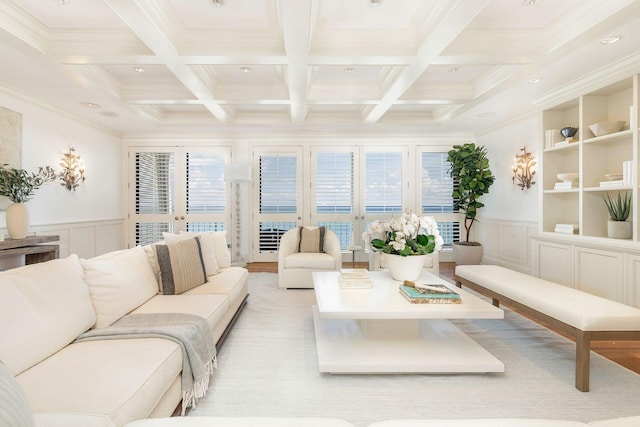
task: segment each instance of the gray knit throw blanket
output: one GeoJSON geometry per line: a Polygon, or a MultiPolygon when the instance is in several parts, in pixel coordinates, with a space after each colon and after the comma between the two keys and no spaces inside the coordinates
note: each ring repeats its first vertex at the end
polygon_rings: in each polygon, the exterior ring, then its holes
{"type": "Polygon", "coordinates": [[[75,342],[110,339],[159,338],[171,340],[179,344],[182,350],[183,361],[182,374],[182,416],[187,408],[196,406],[197,401],[205,395],[208,389],[210,377],[217,366],[215,345],[212,334],[206,319],[196,315],[176,313],[143,313],[124,316],[109,327],[91,330],[79,336],[75,342]]]}

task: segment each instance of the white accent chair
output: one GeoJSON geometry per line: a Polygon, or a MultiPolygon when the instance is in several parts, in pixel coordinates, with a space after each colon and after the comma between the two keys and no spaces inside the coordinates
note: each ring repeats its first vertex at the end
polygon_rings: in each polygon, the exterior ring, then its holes
{"type": "MultiPolygon", "coordinates": [[[[385,265],[384,258],[380,252],[375,252],[369,249],[369,271],[378,271],[382,269],[386,269],[388,267],[385,265]]],[[[430,255],[425,261],[424,270],[429,272],[437,276],[439,275],[439,253],[440,252],[436,251],[428,255],[430,255]]]]}
{"type": "Polygon", "coordinates": [[[340,271],[342,267],[342,255],[338,236],[330,230],[326,229],[324,240],[324,253],[302,253],[298,252],[299,235],[299,228],[295,228],[287,231],[282,236],[280,240],[278,256],[278,284],[280,288],[313,288],[312,273],[326,271],[340,271]]]}

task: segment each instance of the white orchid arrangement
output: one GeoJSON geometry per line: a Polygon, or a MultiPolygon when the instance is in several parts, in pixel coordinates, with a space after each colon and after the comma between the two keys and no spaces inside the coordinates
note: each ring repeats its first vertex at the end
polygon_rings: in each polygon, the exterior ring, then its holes
{"type": "Polygon", "coordinates": [[[385,253],[403,256],[418,255],[424,255],[442,249],[443,241],[438,229],[437,223],[432,216],[421,216],[406,213],[399,217],[392,217],[384,221],[377,220],[369,224],[368,230],[362,234],[363,240],[369,244],[373,251],[379,251],[385,253]]]}

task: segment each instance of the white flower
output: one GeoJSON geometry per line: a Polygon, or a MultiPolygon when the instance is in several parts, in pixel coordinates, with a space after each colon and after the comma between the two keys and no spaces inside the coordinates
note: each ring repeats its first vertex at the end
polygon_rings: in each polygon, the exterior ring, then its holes
{"type": "Polygon", "coordinates": [[[393,216],[387,220],[377,220],[372,222],[369,226],[367,231],[362,236],[369,247],[376,251],[382,251],[386,253],[409,255],[441,250],[443,243],[443,239],[439,232],[437,223],[433,217],[429,216],[419,216],[414,213],[410,214],[404,214],[399,217],[393,216]],[[433,236],[433,243],[435,247],[422,245],[418,241],[418,235],[433,236]]]}

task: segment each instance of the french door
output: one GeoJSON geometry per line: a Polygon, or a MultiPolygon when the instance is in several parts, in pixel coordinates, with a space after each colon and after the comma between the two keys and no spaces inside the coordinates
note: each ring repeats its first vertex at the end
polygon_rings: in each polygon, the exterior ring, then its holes
{"type": "Polygon", "coordinates": [[[276,262],[280,238],[287,230],[295,228],[303,222],[302,181],[302,147],[297,146],[289,147],[261,147],[255,149],[253,162],[254,166],[254,196],[253,204],[254,208],[253,221],[253,261],[258,262],[276,262]]]}
{"type": "Polygon", "coordinates": [[[162,232],[197,231],[221,231],[227,229],[229,198],[224,180],[224,166],[230,159],[230,149],[225,147],[205,148],[197,147],[130,147],[128,152],[129,174],[129,198],[128,209],[129,225],[128,240],[129,246],[150,244],[163,238],[162,232]]]}

